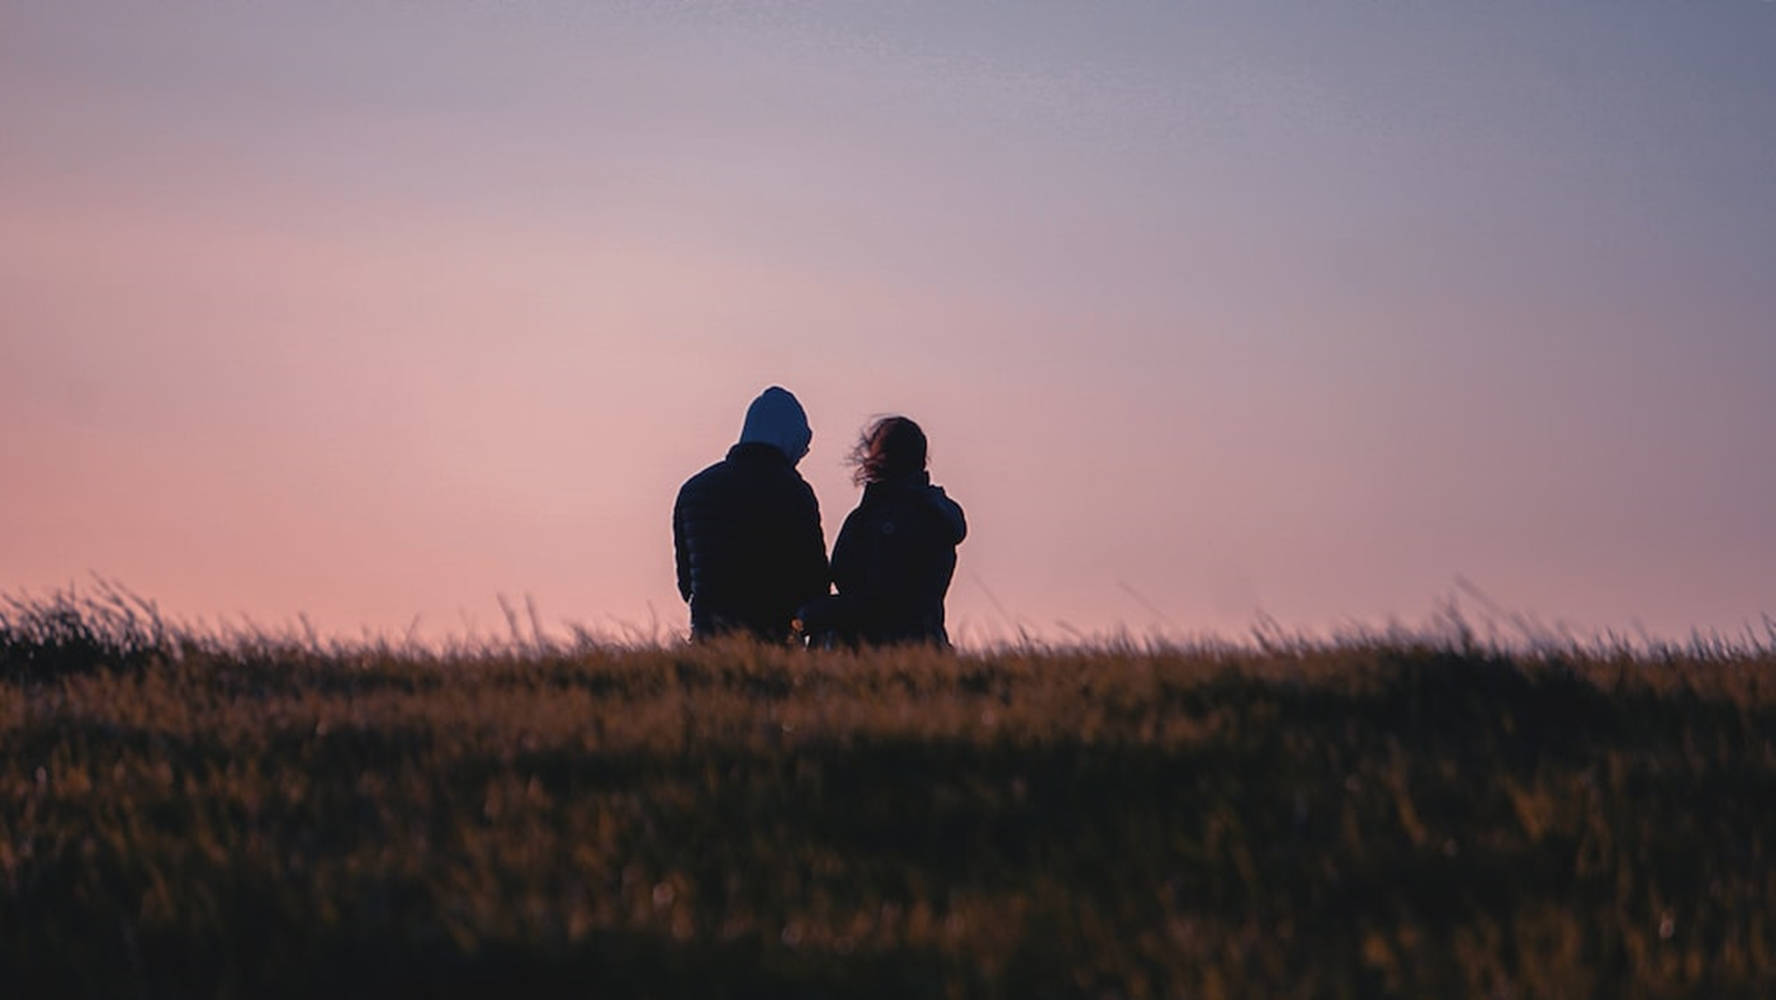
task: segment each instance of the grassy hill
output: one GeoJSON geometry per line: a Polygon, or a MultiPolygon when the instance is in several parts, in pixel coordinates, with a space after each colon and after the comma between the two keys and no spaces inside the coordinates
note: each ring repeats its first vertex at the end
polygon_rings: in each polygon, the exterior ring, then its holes
{"type": "Polygon", "coordinates": [[[819,654],[758,646],[422,649],[179,632],[128,602],[57,599],[0,611],[0,966],[12,996],[548,995],[694,997],[1762,997],[1776,993],[1776,655],[1759,642],[1508,654],[1469,637],[1272,641],[1240,647],[1013,648],[956,656],[917,650],[819,654]]]}

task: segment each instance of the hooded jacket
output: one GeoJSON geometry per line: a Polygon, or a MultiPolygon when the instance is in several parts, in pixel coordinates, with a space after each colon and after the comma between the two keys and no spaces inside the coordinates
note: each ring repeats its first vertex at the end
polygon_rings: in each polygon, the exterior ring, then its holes
{"type": "Polygon", "coordinates": [[[829,576],[817,499],[794,467],[806,453],[812,435],[803,409],[791,393],[774,386],[755,399],[748,410],[740,438],[721,461],[696,474],[681,487],[674,506],[673,527],[679,592],[689,602],[693,636],[702,638],[733,631],[746,631],[763,640],[778,641],[788,638],[795,613],[802,604],[828,592],[829,576]]]}
{"type": "Polygon", "coordinates": [[[914,476],[867,484],[860,505],[846,519],[833,549],[832,575],[855,638],[868,643],[927,642],[948,645],[944,601],[956,564],[956,547],[968,533],[962,508],[921,472],[914,476]]]}

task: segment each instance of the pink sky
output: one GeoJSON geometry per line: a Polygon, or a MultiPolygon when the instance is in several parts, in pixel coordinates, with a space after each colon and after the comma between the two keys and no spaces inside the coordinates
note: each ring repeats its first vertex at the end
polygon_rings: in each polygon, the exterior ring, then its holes
{"type": "Polygon", "coordinates": [[[871,414],[903,411],[928,429],[934,472],[972,522],[949,605],[963,635],[1113,630],[1241,633],[1260,610],[1295,628],[1421,620],[1462,575],[1509,607],[1581,628],[1736,629],[1776,608],[1776,282],[1775,5],[1460,3],[1000,5],[972,4],[570,5],[561,3],[265,6],[188,1],[158,5],[44,4],[0,13],[0,544],[0,590],[39,591],[102,573],[190,618],[283,624],[303,612],[327,630],[501,627],[496,595],[532,595],[549,623],[683,627],[672,575],[668,513],[677,485],[731,444],[747,401],[769,383],[799,394],[817,434],[804,465],[832,534],[856,499],[841,457],[871,414]]]}

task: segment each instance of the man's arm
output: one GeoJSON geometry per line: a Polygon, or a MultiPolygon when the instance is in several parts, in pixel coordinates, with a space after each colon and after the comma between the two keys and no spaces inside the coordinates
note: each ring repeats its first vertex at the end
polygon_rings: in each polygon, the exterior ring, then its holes
{"type": "Polygon", "coordinates": [[[797,570],[796,581],[803,592],[801,596],[802,602],[829,593],[831,577],[817,499],[811,487],[803,480],[800,484],[801,501],[797,525],[793,525],[794,550],[791,555],[797,570]]]}
{"type": "Polygon", "coordinates": [[[691,575],[690,558],[684,530],[684,508],[682,489],[674,505],[673,516],[673,532],[676,563],[677,584],[682,599],[688,602],[691,596],[691,575]]]}

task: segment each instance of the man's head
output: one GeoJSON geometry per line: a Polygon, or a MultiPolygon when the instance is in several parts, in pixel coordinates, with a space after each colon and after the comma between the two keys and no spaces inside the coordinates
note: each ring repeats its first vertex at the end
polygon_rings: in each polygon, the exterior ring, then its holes
{"type": "Polygon", "coordinates": [[[805,411],[793,394],[780,387],[772,386],[759,395],[748,408],[739,442],[768,444],[783,452],[793,465],[808,453],[812,435],[805,411]]]}

